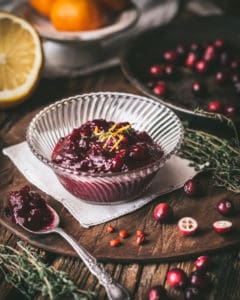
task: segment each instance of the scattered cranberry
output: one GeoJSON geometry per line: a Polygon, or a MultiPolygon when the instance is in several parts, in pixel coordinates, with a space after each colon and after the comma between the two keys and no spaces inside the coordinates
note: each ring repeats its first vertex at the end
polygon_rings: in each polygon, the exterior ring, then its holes
{"type": "Polygon", "coordinates": [[[161,223],[169,222],[172,219],[173,215],[173,211],[170,205],[166,203],[159,203],[155,208],[153,214],[155,220],[161,223]]]}
{"type": "Polygon", "coordinates": [[[210,101],[208,105],[208,111],[212,113],[220,113],[222,110],[222,106],[220,102],[221,101],[215,100],[211,101],[210,101]]]}
{"type": "Polygon", "coordinates": [[[194,286],[199,287],[197,288],[202,289],[208,286],[209,284],[209,280],[210,280],[208,276],[204,272],[198,271],[194,271],[190,276],[189,280],[191,285],[194,286]]]}
{"type": "Polygon", "coordinates": [[[144,243],[145,239],[145,235],[142,233],[143,234],[139,234],[137,237],[137,240],[136,241],[137,245],[142,245],[144,243]]]}
{"type": "Polygon", "coordinates": [[[235,113],[235,107],[232,105],[226,105],[224,109],[224,114],[229,118],[230,118],[234,117],[235,113]]]}
{"type": "Polygon", "coordinates": [[[195,81],[192,83],[192,87],[191,90],[194,95],[199,96],[203,95],[204,89],[204,88],[203,84],[199,81],[195,81]]]}
{"type": "Polygon", "coordinates": [[[194,179],[191,179],[189,180],[185,183],[183,188],[185,193],[189,196],[196,196],[199,192],[200,194],[200,187],[198,182],[194,179]]]}
{"type": "Polygon", "coordinates": [[[197,270],[205,270],[209,267],[210,263],[210,259],[209,256],[203,255],[205,256],[201,256],[196,259],[194,263],[195,266],[197,270]]]}
{"type": "Polygon", "coordinates": [[[119,232],[119,236],[124,239],[128,237],[129,235],[127,231],[125,230],[120,230],[119,232]]]}
{"type": "Polygon", "coordinates": [[[197,230],[198,228],[198,224],[196,220],[190,217],[184,217],[180,219],[178,223],[178,228],[181,234],[185,236],[190,236],[194,234],[197,230]]]}
{"type": "Polygon", "coordinates": [[[167,78],[173,78],[176,74],[176,68],[172,65],[166,65],[164,71],[166,79],[167,78]]]}
{"type": "Polygon", "coordinates": [[[216,48],[219,48],[217,49],[222,48],[223,48],[225,44],[224,40],[220,38],[216,40],[214,44],[216,48]]]}
{"type": "Polygon", "coordinates": [[[163,66],[159,64],[155,64],[151,66],[149,71],[150,75],[158,77],[162,75],[163,73],[163,66]]]}
{"type": "Polygon", "coordinates": [[[225,216],[229,216],[230,215],[234,212],[234,208],[233,203],[229,200],[223,199],[225,200],[222,200],[218,203],[217,208],[220,213],[225,216]]]}
{"type": "Polygon", "coordinates": [[[144,235],[144,232],[141,230],[137,230],[136,233],[137,237],[142,236],[140,235],[144,235]]]}
{"type": "Polygon", "coordinates": [[[174,63],[176,61],[177,57],[177,55],[175,51],[173,50],[169,50],[165,52],[163,56],[166,61],[170,63],[174,63]]]}
{"type": "Polygon", "coordinates": [[[231,80],[233,83],[236,83],[240,81],[240,78],[238,74],[234,73],[233,75],[232,73],[231,80]]]}
{"type": "Polygon", "coordinates": [[[230,67],[231,69],[235,70],[239,69],[239,61],[237,60],[233,60],[232,62],[231,60],[230,67]]]}
{"type": "Polygon", "coordinates": [[[207,45],[204,55],[204,60],[208,62],[210,62],[214,61],[216,57],[216,53],[215,48],[213,45],[209,45],[208,47],[207,45]]]}
{"type": "Polygon", "coordinates": [[[113,226],[109,225],[107,228],[107,232],[110,233],[114,232],[115,230],[113,226]]]}
{"type": "Polygon", "coordinates": [[[158,82],[156,86],[155,86],[153,90],[156,95],[163,96],[166,94],[166,83],[163,81],[159,81],[161,82],[158,82]]]}
{"type": "Polygon", "coordinates": [[[112,247],[116,247],[120,245],[121,245],[121,241],[118,239],[114,239],[110,241],[110,246],[112,247]]]}
{"type": "Polygon", "coordinates": [[[167,281],[169,285],[169,286],[177,288],[182,288],[186,285],[187,281],[187,277],[185,273],[182,269],[176,268],[175,268],[168,271],[167,276],[167,281]]]}
{"type": "Polygon", "coordinates": [[[164,287],[160,285],[158,285],[153,287],[149,290],[148,295],[148,300],[166,300],[168,299],[166,291],[164,287]]]}
{"type": "Polygon", "coordinates": [[[190,52],[187,56],[185,63],[186,66],[190,68],[193,68],[195,64],[197,61],[198,57],[196,53],[192,52],[190,52]]]}
{"type": "Polygon", "coordinates": [[[195,66],[195,67],[197,71],[198,72],[202,74],[207,72],[208,71],[208,67],[207,63],[203,60],[201,60],[197,62],[195,66]]]}
{"type": "Polygon", "coordinates": [[[122,157],[120,155],[116,155],[112,160],[111,169],[111,171],[115,172],[120,171],[123,165],[124,161],[122,157]]]}
{"type": "Polygon", "coordinates": [[[220,71],[216,73],[215,76],[215,80],[217,84],[221,85],[226,83],[228,78],[227,74],[224,72],[220,71]]]}
{"type": "Polygon", "coordinates": [[[191,286],[187,288],[186,287],[184,295],[185,299],[186,300],[200,300],[202,299],[201,294],[199,288],[198,288],[194,286],[191,286]]]}
{"type": "Polygon", "coordinates": [[[221,235],[224,234],[225,234],[231,231],[232,227],[232,222],[225,220],[220,220],[222,221],[218,221],[214,223],[213,224],[213,228],[217,233],[221,235]]]}

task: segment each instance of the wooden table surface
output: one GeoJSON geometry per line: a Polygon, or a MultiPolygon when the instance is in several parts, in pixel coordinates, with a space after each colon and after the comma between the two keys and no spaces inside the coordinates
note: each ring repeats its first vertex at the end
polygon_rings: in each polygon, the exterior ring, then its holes
{"type": "MultiPolygon", "coordinates": [[[[71,79],[67,79],[41,80],[39,86],[30,99],[30,100],[17,108],[12,110],[0,112],[0,148],[11,144],[13,140],[16,142],[23,140],[24,134],[23,129],[15,130],[14,125],[21,119],[28,114],[32,114],[40,108],[61,98],[73,95],[87,92],[106,91],[114,91],[139,93],[136,89],[129,84],[124,78],[119,68],[113,68],[93,75],[71,79]]],[[[172,263],[118,264],[106,263],[106,268],[111,272],[115,279],[124,285],[132,294],[132,298],[138,300],[147,299],[147,292],[150,287],[157,284],[165,284],[172,299],[183,299],[180,293],[175,290],[169,288],[166,284],[166,274],[169,269],[176,266],[183,268],[189,274],[193,269],[193,260],[189,261],[179,261],[172,263]]],[[[213,255],[215,266],[213,272],[213,278],[214,282],[213,286],[207,294],[205,299],[225,300],[240,300],[240,252],[235,248],[213,255]]],[[[91,285],[98,294],[97,300],[107,299],[104,289],[100,287],[96,280],[89,272],[80,260],[81,259],[46,253],[47,261],[57,269],[66,271],[71,279],[78,284],[80,288],[87,288],[91,285]]],[[[4,276],[0,273],[0,300],[6,300],[23,299],[21,295],[10,285],[4,280],[4,276]]],[[[1,172],[7,164],[11,167],[7,159],[0,154],[0,195],[4,186],[13,184],[11,176],[6,176],[1,172]]],[[[0,229],[0,242],[15,247],[18,240],[13,234],[1,226],[0,229]]],[[[40,295],[34,299],[42,299],[40,295]]]]}

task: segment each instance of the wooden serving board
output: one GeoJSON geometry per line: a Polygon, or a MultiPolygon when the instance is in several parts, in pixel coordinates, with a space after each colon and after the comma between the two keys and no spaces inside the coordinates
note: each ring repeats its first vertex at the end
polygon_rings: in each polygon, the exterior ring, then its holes
{"type": "MultiPolygon", "coordinates": [[[[226,191],[218,191],[212,188],[210,183],[206,197],[192,199],[185,196],[182,190],[179,190],[159,198],[139,210],[110,222],[87,229],[81,227],[77,221],[56,201],[44,195],[46,199],[59,213],[62,221],[61,226],[95,256],[99,259],[105,261],[139,261],[174,260],[225,249],[229,247],[239,246],[240,242],[240,196],[226,191]],[[232,199],[237,209],[237,213],[232,217],[227,219],[232,221],[235,229],[229,234],[225,236],[219,236],[212,228],[213,222],[224,218],[216,211],[216,205],[219,200],[225,198],[232,199]],[[175,218],[172,224],[162,225],[157,223],[153,218],[153,210],[156,204],[162,201],[168,201],[174,210],[175,218]],[[185,216],[190,216],[196,219],[199,224],[199,232],[192,237],[184,237],[178,232],[177,225],[177,220],[185,216]],[[122,241],[122,245],[112,249],[109,244],[110,240],[118,237],[118,230],[125,229],[129,232],[130,236],[122,241]],[[146,234],[146,242],[141,246],[136,245],[136,230],[142,229],[146,234]],[[109,224],[115,227],[116,231],[110,234],[105,230],[109,224]]],[[[59,254],[76,256],[76,254],[68,244],[61,238],[54,234],[43,236],[38,236],[27,233],[18,226],[14,225],[4,212],[8,204],[8,195],[11,190],[16,190],[27,184],[26,180],[6,157],[0,156],[0,164],[2,169],[7,168],[5,172],[0,172],[1,199],[0,212],[0,223],[13,232],[20,238],[25,240],[33,245],[59,254]]],[[[6,141],[8,145],[16,143],[24,140],[24,129],[34,113],[32,113],[18,122],[14,128],[9,131],[6,141]]]]}

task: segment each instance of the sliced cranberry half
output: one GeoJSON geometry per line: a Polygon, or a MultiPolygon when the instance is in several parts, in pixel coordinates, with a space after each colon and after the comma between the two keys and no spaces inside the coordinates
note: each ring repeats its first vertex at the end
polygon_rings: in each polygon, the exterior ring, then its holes
{"type": "Polygon", "coordinates": [[[215,221],[217,222],[213,223],[213,228],[218,234],[222,235],[227,233],[231,231],[233,225],[231,221],[223,220],[219,220],[221,221],[215,221]]]}
{"type": "Polygon", "coordinates": [[[196,220],[190,217],[184,217],[180,219],[178,223],[178,228],[180,233],[185,236],[189,236],[194,235],[198,228],[198,224],[196,220]]]}

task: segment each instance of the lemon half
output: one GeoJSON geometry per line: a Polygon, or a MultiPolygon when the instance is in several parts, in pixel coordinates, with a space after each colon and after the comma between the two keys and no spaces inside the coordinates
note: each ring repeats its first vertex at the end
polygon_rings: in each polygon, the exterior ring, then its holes
{"type": "Polygon", "coordinates": [[[25,20],[12,14],[0,10],[0,108],[5,108],[17,105],[28,97],[32,92],[37,84],[42,66],[43,59],[41,42],[39,36],[33,27],[25,20]]]}

